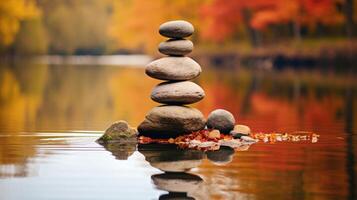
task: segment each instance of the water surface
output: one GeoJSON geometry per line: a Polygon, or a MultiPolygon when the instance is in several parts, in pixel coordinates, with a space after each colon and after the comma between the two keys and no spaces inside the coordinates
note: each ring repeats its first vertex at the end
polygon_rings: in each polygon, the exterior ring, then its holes
{"type": "Polygon", "coordinates": [[[239,68],[232,70],[223,70],[212,67],[204,67],[202,75],[195,81],[203,87],[206,93],[206,98],[195,106],[206,115],[215,108],[224,108],[231,111],[240,123],[249,125],[253,132],[276,133],[303,131],[314,132],[321,135],[316,143],[306,142],[282,142],[270,143],[259,142],[251,146],[245,151],[233,151],[227,148],[217,152],[180,151],[173,148],[155,148],[150,146],[104,147],[94,142],[110,124],[119,119],[127,120],[133,126],[138,125],[150,108],[157,105],[149,99],[151,88],[159,82],[145,76],[143,68],[90,65],[77,66],[73,65],[58,65],[32,64],[26,63],[0,64],[0,199],[152,199],[178,197],[201,199],[355,199],[356,183],[356,114],[356,84],[352,75],[338,75],[329,72],[284,70],[280,71],[239,68]],[[195,167],[186,173],[164,173],[182,166],[190,166],[195,167]],[[179,183],[174,187],[179,191],[169,192],[171,183],[179,183]]]}

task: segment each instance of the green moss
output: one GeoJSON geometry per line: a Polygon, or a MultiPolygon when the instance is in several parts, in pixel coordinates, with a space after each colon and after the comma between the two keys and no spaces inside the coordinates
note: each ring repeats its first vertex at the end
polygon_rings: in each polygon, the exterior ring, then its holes
{"type": "Polygon", "coordinates": [[[113,139],[110,135],[106,134],[104,134],[100,139],[104,141],[108,141],[113,139]]]}

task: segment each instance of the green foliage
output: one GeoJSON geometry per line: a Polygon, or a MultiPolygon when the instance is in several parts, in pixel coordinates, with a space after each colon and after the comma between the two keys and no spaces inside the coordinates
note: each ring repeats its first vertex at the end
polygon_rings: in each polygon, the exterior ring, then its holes
{"type": "Polygon", "coordinates": [[[100,139],[100,140],[107,141],[112,140],[112,137],[110,135],[106,134],[104,134],[100,139]]]}

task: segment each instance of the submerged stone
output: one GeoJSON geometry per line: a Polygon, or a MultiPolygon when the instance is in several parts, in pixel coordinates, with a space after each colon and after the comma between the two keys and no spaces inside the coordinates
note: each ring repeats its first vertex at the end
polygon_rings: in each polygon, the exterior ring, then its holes
{"type": "Polygon", "coordinates": [[[205,126],[205,120],[203,115],[198,109],[183,106],[167,105],[152,108],[146,116],[144,121],[139,125],[138,130],[140,135],[146,136],[154,138],[172,138],[176,137],[180,135],[186,134],[203,129],[205,126]]]}
{"type": "Polygon", "coordinates": [[[151,99],[159,103],[170,104],[189,104],[197,102],[203,99],[205,95],[204,91],[203,90],[200,86],[195,83],[188,81],[183,81],[181,82],[167,82],[161,83],[154,88],[151,94],[151,99]]]}

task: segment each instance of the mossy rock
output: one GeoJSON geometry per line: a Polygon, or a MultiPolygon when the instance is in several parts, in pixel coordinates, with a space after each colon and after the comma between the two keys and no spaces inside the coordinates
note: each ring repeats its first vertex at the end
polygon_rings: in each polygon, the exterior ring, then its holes
{"type": "Polygon", "coordinates": [[[105,131],[104,135],[97,140],[98,143],[112,143],[116,142],[120,143],[123,142],[127,142],[131,143],[136,142],[137,130],[134,128],[130,127],[126,121],[121,120],[119,121],[114,123],[105,131]]]}

